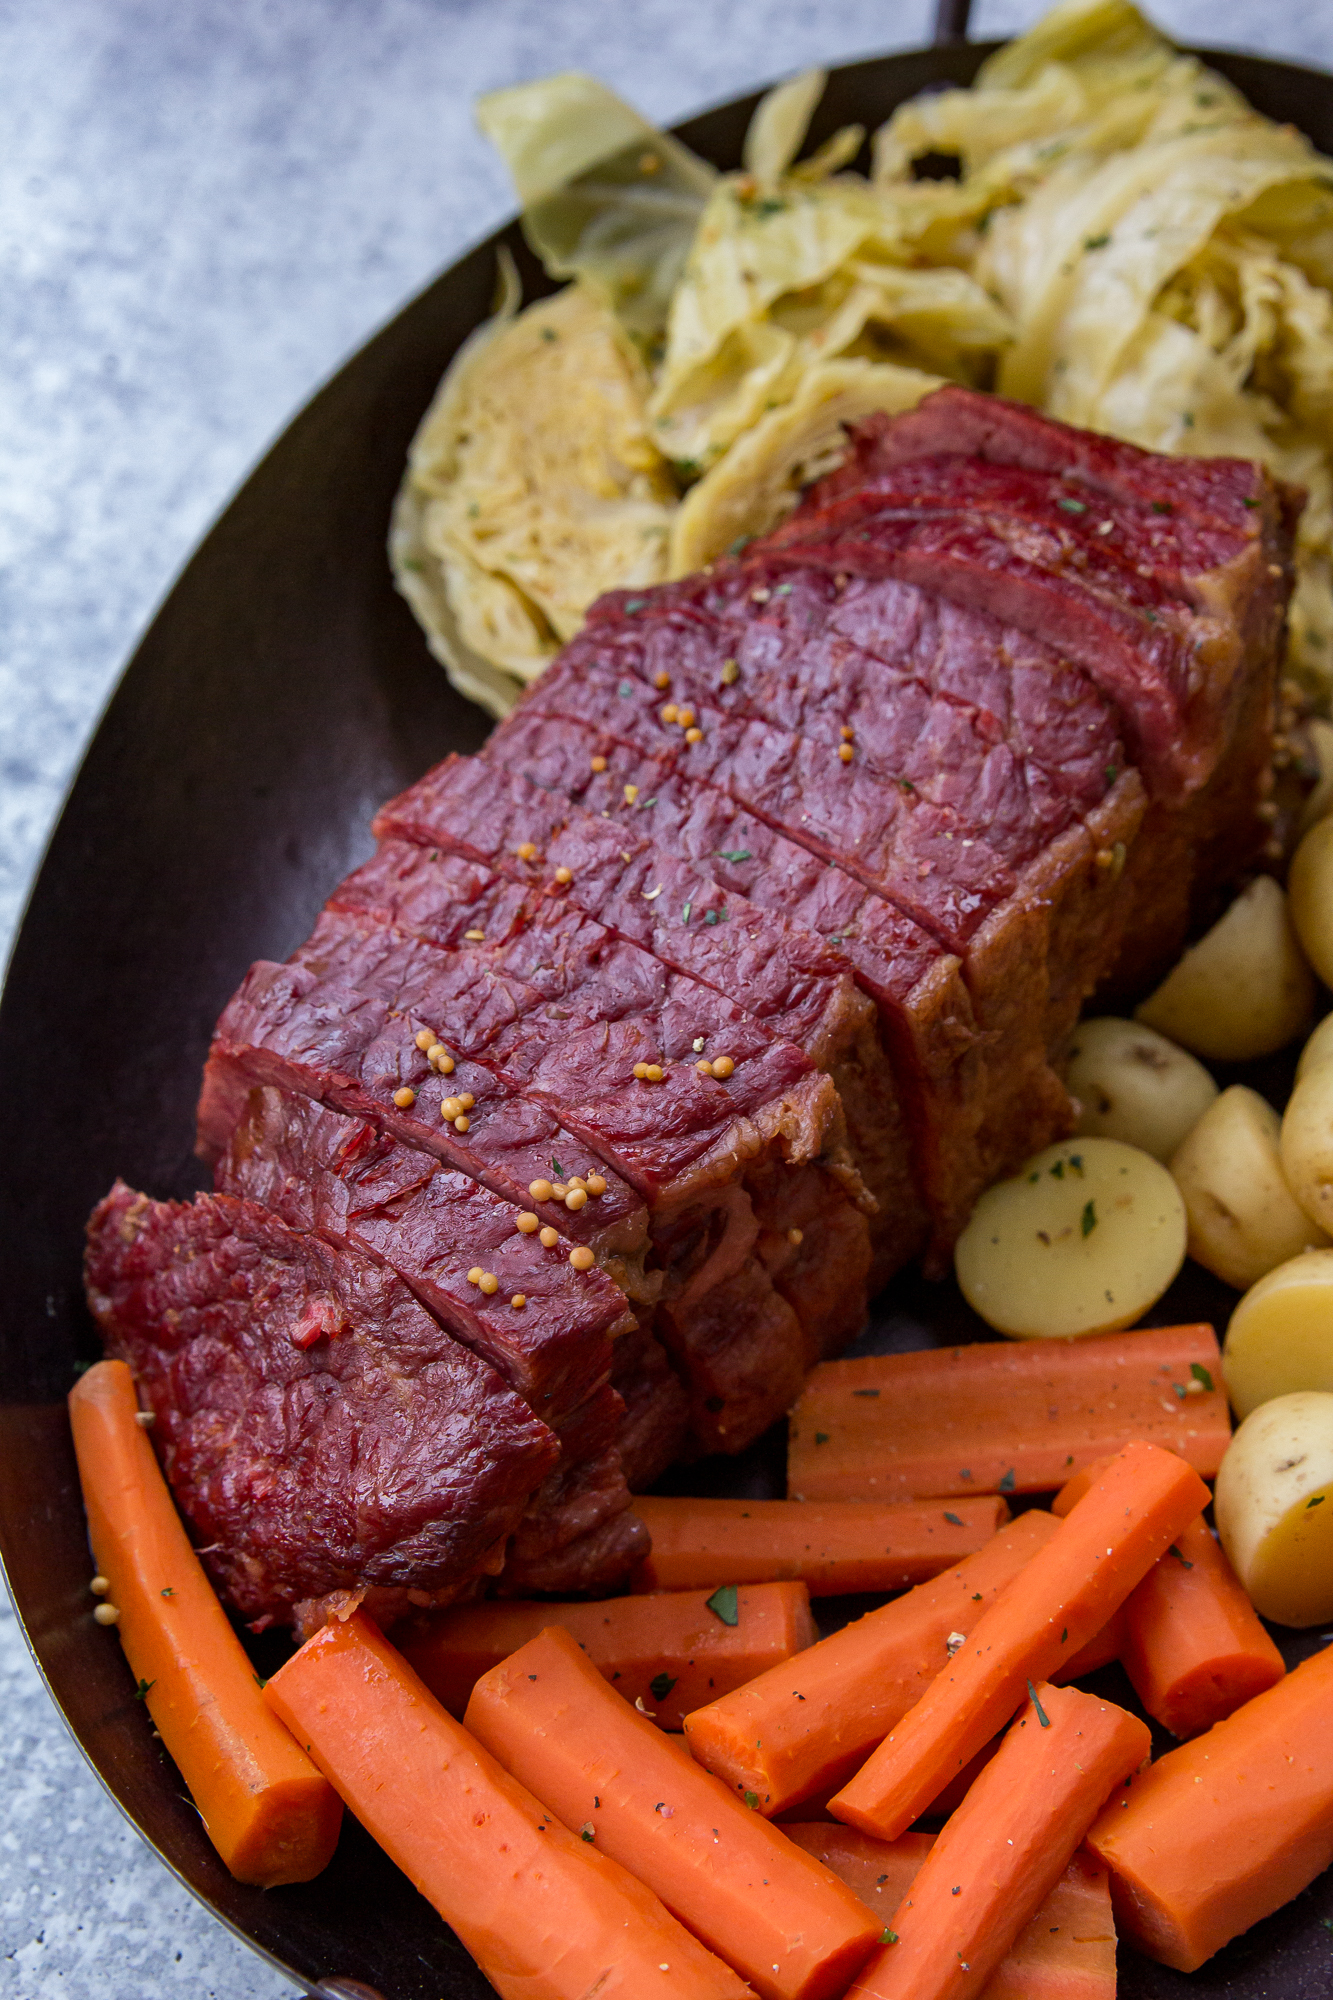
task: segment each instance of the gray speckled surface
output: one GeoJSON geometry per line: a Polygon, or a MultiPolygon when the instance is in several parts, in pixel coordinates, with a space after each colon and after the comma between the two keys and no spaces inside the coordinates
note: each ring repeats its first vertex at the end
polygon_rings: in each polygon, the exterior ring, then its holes
{"type": "MultiPolygon", "coordinates": [[[[346,0],[62,0],[46,9],[0,0],[0,633],[0,945],[6,946],[61,796],[125,655],[199,535],[290,412],[384,316],[509,208],[504,176],[472,129],[469,106],[478,91],[566,66],[593,69],[662,120],[795,67],[923,40],[927,0],[753,1],[742,8],[682,0],[346,0]]],[[[296,1990],[215,1924],[152,1856],[91,1777],[47,1698],[7,1607],[0,1616],[0,1995],[25,2000],[277,1999],[296,1990]]],[[[1163,0],[1157,16],[1177,36],[1333,64],[1330,0],[1163,0]]],[[[1032,0],[978,0],[976,33],[1001,34],[1036,18],[1032,0]]]]}

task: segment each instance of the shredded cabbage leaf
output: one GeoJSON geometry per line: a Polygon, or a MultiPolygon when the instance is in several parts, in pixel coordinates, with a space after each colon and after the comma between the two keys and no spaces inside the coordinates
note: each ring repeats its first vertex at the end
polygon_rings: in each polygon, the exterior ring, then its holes
{"type": "Polygon", "coordinates": [[[870,178],[849,171],[865,135],[850,126],[801,159],[826,78],[814,69],[771,90],[753,115],[740,172],[719,174],[593,79],[572,73],[490,95],[477,115],[512,169],[528,238],[553,277],[575,280],[565,300],[497,319],[459,353],[415,444],[393,531],[399,581],[456,679],[498,713],[574,629],[597,590],[685,572],[780,519],[844,448],[845,425],[872,410],[903,410],[943,379],[1001,391],[1068,421],[1170,453],[1247,455],[1306,488],[1289,633],[1289,668],[1327,708],[1333,696],[1333,167],[1299,134],[1259,116],[1231,84],[1176,48],[1127,0],[1060,0],[1033,29],[987,59],[971,88],[932,92],[902,105],[872,138],[870,178]],[[533,344],[557,324],[567,367],[533,344]]]}

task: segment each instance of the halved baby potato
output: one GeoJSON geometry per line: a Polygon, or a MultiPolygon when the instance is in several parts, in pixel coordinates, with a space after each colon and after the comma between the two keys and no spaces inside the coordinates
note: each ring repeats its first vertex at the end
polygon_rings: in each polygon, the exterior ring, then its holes
{"type": "Polygon", "coordinates": [[[1207,1109],[1170,1160],[1170,1170],[1182,1194],[1188,1216],[1188,1254],[1227,1283],[1242,1291],[1305,1249],[1326,1246],[1329,1238],[1295,1199],[1284,1174],[1279,1147],[1281,1124],[1277,1112],[1256,1092],[1238,1084],[1223,1092],[1207,1109]]]}
{"type": "Polygon", "coordinates": [[[1291,917],[1306,955],[1325,984],[1333,984],[1333,818],[1325,816],[1317,821],[1302,838],[1292,858],[1288,876],[1288,889],[1291,917]]]}
{"type": "Polygon", "coordinates": [[[1262,1277],[1240,1300],[1230,1320],[1223,1345],[1222,1368],[1231,1404],[1242,1420],[1267,1401],[1299,1391],[1333,1392],[1333,1249],[1314,1249],[1297,1255],[1262,1277]]]}
{"type": "Polygon", "coordinates": [[[1028,1161],[1015,1177],[996,1184],[982,1195],[955,1249],[957,1282],[970,1304],[993,1328],[1013,1337],[1070,1338],[1128,1327],[1162,1295],[1179,1271],[1186,1248],[1186,1215],[1181,1195],[1167,1170],[1146,1152],[1113,1139],[1093,1136],[1073,1139],[1049,1147],[1028,1161]]]}
{"type": "Polygon", "coordinates": [[[1080,1106],[1078,1133],[1119,1139],[1166,1163],[1218,1095],[1218,1087],[1201,1062],[1147,1025],[1110,1016],[1081,1021],[1071,1038],[1065,1071],[1066,1086],[1080,1106]]]}
{"type": "MultiPolygon", "coordinates": [[[[1136,1019],[1201,1056],[1215,1060],[1246,1060],[1275,1052],[1305,1032],[1313,1015],[1316,988],[1281,887],[1268,876],[1257,877],[1204,937],[1187,950],[1156,991],[1136,1011],[1136,1019]]],[[[1306,840],[1312,840],[1330,822],[1322,822],[1306,840]]]]}
{"type": "Polygon", "coordinates": [[[1220,1540],[1237,1576],[1259,1613],[1287,1626],[1306,1628],[1333,1619],[1333,1393],[1307,1391],[1284,1395],[1265,1403],[1244,1420],[1227,1449],[1215,1485],[1215,1514],[1220,1540]]]}

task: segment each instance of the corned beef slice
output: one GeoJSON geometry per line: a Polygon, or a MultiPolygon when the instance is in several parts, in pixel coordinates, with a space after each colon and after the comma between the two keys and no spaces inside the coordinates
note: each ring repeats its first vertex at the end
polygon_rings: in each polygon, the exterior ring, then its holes
{"type": "Polygon", "coordinates": [[[501,1563],[507,1538],[557,1457],[556,1437],[495,1374],[439,1326],[391,1271],[353,1247],[291,1230],[257,1203],[204,1194],[191,1203],[155,1203],[119,1182],[90,1218],[85,1269],[88,1296],[108,1350],[130,1364],[143,1400],[156,1416],[152,1439],[208,1569],[229,1600],[250,1620],[319,1622],[321,1604],[349,1592],[382,1617],[406,1609],[409,1602],[449,1601],[501,1563]]]}
{"type": "MultiPolygon", "coordinates": [[[[823,740],[748,715],[744,673],[724,682],[720,671],[735,654],[741,616],[784,619],[786,599],[768,596],[746,613],[736,612],[724,581],[718,615],[695,603],[682,615],[693,627],[713,621],[712,669],[697,635],[684,653],[687,701],[702,737],[688,743],[659,682],[668,650],[658,629],[679,630],[681,586],[633,599],[634,613],[608,605],[529,693],[496,739],[496,757],[508,756],[510,733],[534,713],[569,721],[592,703],[624,746],[668,760],[673,772],[722,787],[760,819],[881,895],[962,960],[972,1011],[986,1042],[981,1088],[974,1096],[975,1159],[948,1147],[937,1178],[925,1186],[935,1219],[937,1269],[981,1186],[1068,1124],[1070,1100],[1049,1065],[1049,1050],[1074,1023],[1079,1001],[1115,954],[1115,856],[1136,830],[1144,801],[1138,775],[1107,766],[1080,780],[1101,799],[1088,805],[1061,793],[1055,756],[1049,770],[996,737],[990,715],[907,682],[907,707],[920,726],[896,736],[893,758],[860,752],[844,763],[825,715],[823,740]],[[1098,940],[1098,961],[1068,949],[1072,937],[1098,940]]],[[[892,676],[862,653],[859,671],[867,688],[885,681],[884,705],[894,707],[892,676]]]]}
{"type": "MultiPolygon", "coordinates": [[[[611,937],[590,921],[488,874],[407,851],[413,865],[399,882],[380,860],[348,880],[320,925],[287,968],[256,966],[219,1024],[215,1058],[223,1069],[296,1089],[442,1152],[439,1098],[465,1084],[476,1100],[466,1141],[444,1155],[485,1171],[490,1118],[517,1097],[546,1099],[585,1145],[565,1171],[591,1172],[587,1148],[624,1169],[652,1204],[654,1246],[669,1286],[659,1325],[689,1372],[694,1428],[700,1443],[715,1445],[753,1434],[788,1402],[805,1363],[859,1323],[869,1245],[864,1221],[820,1159],[827,1147],[837,1164],[841,1117],[835,1092],[793,1045],[777,1043],[739,1008],[611,937]],[[804,1338],[757,1252],[765,1208],[781,1214],[791,1172],[818,1188],[817,1216],[839,1249],[842,1289],[808,1302],[804,1338]],[[460,1060],[448,1080],[436,1077],[415,1042],[418,1026],[433,1027],[460,1060]],[[725,1085],[698,1075],[692,1044],[701,1035],[731,1055],[736,1069],[725,1085]],[[634,1079],[635,1062],[670,1064],[660,1085],[634,1079]],[[402,1086],[417,1087],[416,1104],[405,1112],[392,1104],[402,1086]],[[386,902],[418,935],[390,927],[386,902]]],[[[603,1195],[572,1218],[596,1217],[603,1195]]],[[[549,1157],[531,1171],[551,1174],[549,1157]]]]}
{"type": "MultiPolygon", "coordinates": [[[[639,1334],[623,1295],[600,1271],[574,1272],[566,1245],[549,1248],[516,1228],[516,1211],[477,1182],[441,1167],[435,1158],[302,1096],[269,1088],[255,1088],[216,1171],[217,1190],[260,1202],[292,1226],[347,1238],[391,1266],[458,1339],[492,1365],[557,1434],[562,1460],[533,1497],[508,1552],[503,1584],[545,1589],[544,1568],[559,1554],[562,1585],[570,1570],[569,1548],[630,1508],[630,1497],[621,1466],[622,1442],[641,1458],[643,1412],[636,1409],[628,1435],[626,1407],[608,1382],[613,1363],[612,1337],[639,1334]],[[496,1276],[500,1288],[489,1296],[467,1280],[476,1266],[496,1276]]],[[[662,1358],[670,1386],[657,1428],[666,1430],[650,1478],[668,1464],[681,1443],[683,1399],[662,1358]]],[[[626,1520],[615,1546],[600,1532],[597,1559],[615,1558],[606,1583],[623,1574],[629,1550],[644,1539],[641,1523],[626,1520]]],[[[582,1587],[604,1580],[589,1572],[582,1587]]]]}
{"type": "MultiPolygon", "coordinates": [[[[425,843],[490,864],[515,880],[545,884],[613,932],[649,950],[660,963],[691,975],[723,994],[744,996],[746,1008],[775,1035],[793,1042],[830,1076],[843,1102],[853,1160],[879,1206],[871,1225],[884,1275],[917,1254],[925,1241],[926,1217],[911,1170],[910,1136],[872,1002],[857,989],[844,959],[818,936],[716,884],[677,843],[658,847],[640,834],[640,821],[621,810],[614,822],[578,809],[518,772],[477,759],[452,758],[433,775],[428,794],[430,829],[425,843]],[[558,888],[552,883],[555,869],[567,869],[570,880],[558,888]]],[[[410,793],[376,821],[382,833],[394,824],[399,805],[412,824],[407,838],[422,840],[422,813],[413,813],[410,793]]],[[[803,1292],[817,1269],[810,1252],[798,1281],[803,1292]]]]}
{"type": "Polygon", "coordinates": [[[1055,423],[1021,407],[953,388],[936,393],[903,420],[871,419],[861,428],[852,460],[815,489],[791,521],[765,542],[762,559],[912,580],[957,602],[984,607],[1061,647],[1119,707],[1137,763],[1155,797],[1178,803],[1209,779],[1226,750],[1249,676],[1257,665],[1271,672],[1291,580],[1291,534],[1299,500],[1249,460],[1170,459],[1055,423]]]}
{"type": "Polygon", "coordinates": [[[566,1249],[548,1249],[515,1228],[515,1209],[476,1180],[442,1167],[437,1159],[360,1121],[285,1090],[254,1089],[215,1174],[217,1191],[260,1202],[295,1229],[316,1229],[356,1242],[393,1267],[449,1332],[495,1369],[547,1423],[560,1423],[610,1380],[612,1333],[630,1319],[622,1292],[599,1270],[574,1272],[566,1249]],[[475,1266],[496,1275],[500,1289],[489,1297],[467,1280],[475,1266]],[[529,1305],[516,1313],[509,1300],[521,1292],[529,1305]]]}

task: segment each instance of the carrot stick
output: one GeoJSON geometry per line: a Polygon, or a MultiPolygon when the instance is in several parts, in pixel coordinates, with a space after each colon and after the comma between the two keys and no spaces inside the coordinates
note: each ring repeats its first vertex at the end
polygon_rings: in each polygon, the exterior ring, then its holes
{"type": "MultiPolygon", "coordinates": [[[[1286,1667],[1205,1521],[1200,1516],[1186,1528],[1125,1602],[1119,1655],[1146,1711],[1181,1739],[1196,1736],[1281,1678],[1286,1667]]],[[[1067,1512],[1086,1489],[1089,1475],[1079,1474],[1055,1497],[1053,1512],[1067,1512]]]]}
{"type": "Polygon", "coordinates": [[[1231,1435],[1215,1333],[1207,1324],[1106,1335],[1078,1341],[1002,1341],[822,1363],[812,1371],[790,1420],[787,1490],[808,1501],[859,1498],[892,1501],[915,1497],[1041,1491],[1057,1488],[1070,1472],[1142,1438],[1174,1450],[1207,1477],[1216,1473],[1231,1435]]]}
{"type": "Polygon", "coordinates": [[[1058,1683],[1065,1684],[1097,1670],[1122,1657],[1126,1638],[1126,1606],[1120,1606],[1106,1623],[1073,1657],[1066,1660],[1052,1673],[1051,1678],[1058,1683]]]}
{"type": "Polygon", "coordinates": [[[736,1799],[615,1694],[567,1633],[553,1626],[479,1681],[467,1709],[466,1727],[571,1829],[579,1829],[651,1887],[694,1933],[735,1967],[766,2000],[821,2000],[841,1994],[879,1935],[874,1922],[850,1891],[736,1799]]]}
{"type": "Polygon", "coordinates": [[[685,1717],[685,1738],[694,1757],[770,1817],[844,1782],[916,1701],[948,1660],[951,1634],[969,1634],[986,1608],[1058,1529],[1050,1515],[1034,1509],[1001,1530],[983,1549],[953,1569],[839,1631],[804,1652],[795,1666],[778,1668],[685,1717]]]}
{"type": "Polygon", "coordinates": [[[441,1708],[368,1617],[357,1613],[323,1628],[269,1680],[263,1697],[324,1770],[353,1813],[457,1934],[504,2000],[642,1999],[645,1994],[684,1995],[690,2000],[743,2000],[751,1989],[676,1922],[653,1893],[612,1860],[562,1826],[441,1708]]]}
{"type": "Polygon", "coordinates": [[[1193,1971],[1230,1940],[1296,1895],[1333,1860],[1333,1648],[1326,1648],[1200,1737],[1169,1752],[1108,1802],[1087,1836],[1090,1849],[1109,1869],[1118,1926],[1147,1955],[1181,1971],[1193,1971]]]}
{"type": "MultiPolygon", "coordinates": [[[[1024,1927],[984,1988],[982,2000],[1116,2000],[1116,1939],[1107,1872],[1081,1850],[1073,1855],[1056,1884],[1024,1927]]],[[[836,1824],[796,1824],[785,1825],[786,1835],[834,1871],[886,1923],[907,1894],[935,1840],[930,1834],[909,1832],[888,1843],[836,1824]]]]}
{"type": "Polygon", "coordinates": [[[1053,1670],[1092,1638],[1209,1497],[1202,1480],[1184,1461],[1148,1442],[1128,1445],[976,1625],[968,1641],[847,1786],[829,1802],[830,1813],[868,1832],[894,1838],[925,1810],[950,1777],[1014,1714],[1030,1681],[1048,1680],[1053,1670]]]}
{"type": "Polygon", "coordinates": [[[992,1495],[953,1503],[811,1502],[640,1497],[634,1504],[652,1535],[652,1551],[638,1566],[630,1583],[633,1590],[678,1590],[786,1578],[803,1580],[813,1595],[900,1590],[928,1579],[983,1546],[1010,1515],[1003,1498],[992,1495]]]}
{"type": "Polygon", "coordinates": [[[1196,1736],[1281,1679],[1286,1671],[1282,1656],[1256,1614],[1214,1536],[1200,1517],[1183,1529],[1169,1553],[1160,1559],[1131,1595],[1125,1606],[1126,1638],[1121,1660],[1147,1712],[1182,1739],[1196,1736]]]}
{"type": "Polygon", "coordinates": [[[847,2000],[968,2000],[981,1993],[1060,1876],[1109,1792],[1148,1757],[1152,1740],[1146,1724],[1126,1711],[1080,1691],[1044,1683],[1034,1689],[1023,1712],[933,1846],[889,1924],[890,1938],[853,1981],[847,2000]]]}
{"type": "Polygon", "coordinates": [[[138,1425],[134,1380],[124,1361],[95,1363],[69,1392],[69,1410],[94,1560],[111,1587],[104,1602],[120,1612],[116,1628],[141,1696],[197,1807],[209,1836],[232,1875],[264,1887],[308,1881],[325,1868],[337,1843],[342,1809],[333,1790],[264,1705],[255,1673],[188,1539],[144,1429],[138,1425]]]}
{"type": "Polygon", "coordinates": [[[701,1703],[741,1685],[813,1644],[818,1637],[804,1583],[742,1585],[711,1606],[709,1591],[685,1591],[570,1604],[499,1601],[454,1607],[394,1636],[401,1651],[440,1703],[461,1718],[477,1679],[548,1626],[557,1624],[572,1635],[618,1693],[668,1730],[680,1730],[684,1716],[701,1703]]]}

